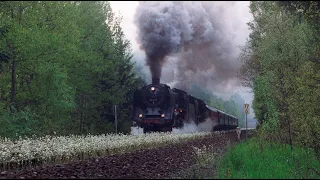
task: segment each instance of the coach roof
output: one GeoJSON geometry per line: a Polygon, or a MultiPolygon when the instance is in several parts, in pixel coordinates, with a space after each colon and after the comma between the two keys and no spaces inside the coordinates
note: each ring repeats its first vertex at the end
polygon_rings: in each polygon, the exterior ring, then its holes
{"type": "Polygon", "coordinates": [[[223,111],[216,108],[210,107],[206,105],[207,108],[213,111],[217,111],[225,114],[236,119],[238,119],[238,118],[223,111]]]}
{"type": "Polygon", "coordinates": [[[210,106],[206,105],[207,108],[213,111],[219,111],[219,110],[213,107],[208,107],[210,106]]]}

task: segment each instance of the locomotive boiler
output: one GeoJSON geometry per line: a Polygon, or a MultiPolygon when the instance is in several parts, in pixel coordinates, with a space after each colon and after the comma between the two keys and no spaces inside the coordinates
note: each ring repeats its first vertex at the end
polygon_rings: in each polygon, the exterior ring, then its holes
{"type": "Polygon", "coordinates": [[[142,128],[144,133],[157,131],[160,132],[172,131],[172,128],[182,128],[184,124],[193,122],[197,125],[207,120],[213,121],[213,126],[211,127],[212,131],[235,129],[238,125],[238,120],[237,118],[218,109],[207,106],[203,101],[194,97],[182,90],[174,88],[171,89],[168,85],[160,83],[158,78],[154,78],[151,83],[134,92],[132,114],[133,126],[138,126],[142,128]]]}

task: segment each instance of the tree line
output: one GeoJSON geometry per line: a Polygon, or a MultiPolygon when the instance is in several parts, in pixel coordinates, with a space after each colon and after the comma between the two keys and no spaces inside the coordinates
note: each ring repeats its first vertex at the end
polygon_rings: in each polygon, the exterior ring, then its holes
{"type": "Polygon", "coordinates": [[[252,31],[246,44],[242,49],[241,57],[242,65],[239,75],[244,85],[253,89],[254,93],[253,109],[259,122],[259,131],[262,137],[270,141],[277,141],[290,144],[292,148],[295,146],[302,146],[308,148],[313,148],[320,158],[320,102],[320,12],[320,3],[315,1],[254,1],[250,3],[250,8],[254,21],[247,23],[252,31]]]}
{"type": "Polygon", "coordinates": [[[10,137],[52,134],[64,135],[71,134],[95,134],[115,132],[114,124],[113,105],[120,105],[121,109],[120,116],[118,120],[118,131],[129,132],[131,123],[129,116],[132,95],[135,89],[145,82],[134,72],[134,64],[130,61],[132,54],[129,41],[125,39],[124,34],[120,26],[121,18],[116,16],[112,11],[109,2],[61,1],[0,1],[0,8],[0,136],[10,137]]]}

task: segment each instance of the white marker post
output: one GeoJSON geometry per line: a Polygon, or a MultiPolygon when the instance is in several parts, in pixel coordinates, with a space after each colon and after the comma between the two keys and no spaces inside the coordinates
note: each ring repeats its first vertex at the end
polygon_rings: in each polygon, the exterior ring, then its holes
{"type": "Polygon", "coordinates": [[[247,140],[248,128],[247,115],[248,113],[249,115],[249,104],[244,104],[244,111],[246,115],[246,142],[247,140]]]}

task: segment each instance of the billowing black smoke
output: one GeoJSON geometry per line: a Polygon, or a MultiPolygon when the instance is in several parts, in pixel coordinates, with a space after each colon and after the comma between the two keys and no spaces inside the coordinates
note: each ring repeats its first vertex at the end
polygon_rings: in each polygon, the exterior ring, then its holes
{"type": "Polygon", "coordinates": [[[137,41],[141,49],[145,51],[147,64],[150,68],[152,78],[160,78],[163,65],[169,56],[179,62],[176,68],[177,74],[175,81],[179,82],[175,86],[182,89],[187,90],[190,83],[196,82],[200,85],[206,86],[209,84],[215,84],[213,88],[222,87],[227,87],[227,84],[231,82],[236,84],[240,83],[235,82],[236,76],[236,71],[240,63],[236,62],[237,56],[236,47],[239,43],[236,39],[237,31],[241,31],[240,24],[241,22],[236,19],[237,15],[232,10],[236,2],[197,2],[185,1],[169,2],[171,1],[153,2],[150,1],[146,2],[140,2],[135,15],[135,24],[137,25],[138,33],[137,41]],[[230,20],[229,15],[236,17],[230,20]]]}
{"type": "Polygon", "coordinates": [[[180,52],[182,47],[188,47],[193,44],[200,44],[209,43],[212,39],[212,35],[214,31],[212,25],[208,20],[208,15],[204,9],[200,11],[196,8],[201,8],[201,4],[194,2],[171,2],[167,1],[159,2],[151,2],[141,2],[135,14],[135,22],[138,27],[138,41],[146,54],[147,65],[150,67],[152,78],[160,78],[162,66],[167,56],[180,52]]]}

